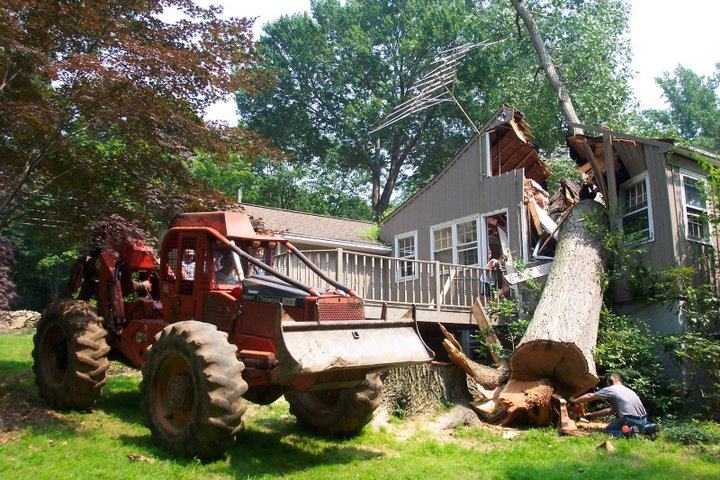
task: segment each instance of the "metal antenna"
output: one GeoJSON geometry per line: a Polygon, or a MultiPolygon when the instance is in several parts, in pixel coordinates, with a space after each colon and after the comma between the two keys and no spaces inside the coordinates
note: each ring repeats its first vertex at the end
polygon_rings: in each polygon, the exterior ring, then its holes
{"type": "Polygon", "coordinates": [[[408,90],[410,98],[395,106],[391,113],[384,118],[383,122],[369,132],[371,134],[425,109],[441,103],[454,102],[476,131],[480,132],[460,104],[454,94],[454,82],[456,77],[457,67],[470,50],[477,48],[484,49],[492,45],[502,42],[504,39],[493,41],[487,41],[479,43],[468,43],[441,51],[431,64],[431,69],[408,90]]]}

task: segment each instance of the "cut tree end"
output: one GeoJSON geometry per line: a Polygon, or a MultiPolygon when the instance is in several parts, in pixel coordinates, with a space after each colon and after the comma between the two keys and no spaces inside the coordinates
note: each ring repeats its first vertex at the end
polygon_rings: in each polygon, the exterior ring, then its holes
{"type": "Polygon", "coordinates": [[[596,385],[599,381],[594,371],[590,371],[586,357],[574,343],[545,340],[535,340],[520,345],[513,353],[510,359],[511,378],[518,381],[529,382],[538,381],[542,379],[550,379],[563,396],[574,396],[584,393],[596,385]]]}

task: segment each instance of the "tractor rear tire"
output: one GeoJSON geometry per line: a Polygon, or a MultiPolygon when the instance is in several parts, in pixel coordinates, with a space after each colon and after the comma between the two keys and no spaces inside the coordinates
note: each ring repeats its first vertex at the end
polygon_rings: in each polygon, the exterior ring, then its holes
{"type": "Polygon", "coordinates": [[[382,382],[378,374],[369,374],[363,382],[354,387],[334,390],[302,391],[291,391],[284,394],[290,406],[290,411],[301,425],[317,433],[339,436],[350,436],[358,434],[366,424],[372,420],[374,412],[380,404],[379,396],[382,389],[382,382]]]}
{"type": "Polygon", "coordinates": [[[101,319],[87,302],[76,300],[60,300],[47,307],[38,323],[34,337],[33,368],[40,395],[52,408],[63,409],[89,410],[94,406],[100,396],[106,380],[106,372],[109,367],[108,353],[110,349],[106,342],[107,332],[103,327],[101,319]]]}
{"type": "Polygon", "coordinates": [[[203,459],[217,458],[233,445],[236,435],[243,427],[242,416],[247,408],[243,396],[248,387],[242,376],[244,365],[236,356],[237,347],[229,342],[226,333],[218,331],[214,325],[195,321],[182,321],[167,326],[155,337],[155,341],[148,349],[146,360],[142,367],[143,380],[141,386],[143,407],[146,413],[146,421],[156,444],[172,454],[203,459]]]}

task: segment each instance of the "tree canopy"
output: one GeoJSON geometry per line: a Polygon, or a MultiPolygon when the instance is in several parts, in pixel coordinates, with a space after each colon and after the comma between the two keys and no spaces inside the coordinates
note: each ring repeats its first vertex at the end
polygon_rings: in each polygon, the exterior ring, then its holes
{"type": "Polygon", "coordinates": [[[640,129],[649,135],[662,136],[683,140],[695,146],[720,152],[720,98],[717,93],[720,86],[720,64],[717,64],[715,74],[706,77],[680,65],[672,72],[667,72],[656,79],[670,108],[664,109],[651,109],[643,112],[640,129]]]}
{"type": "Polygon", "coordinates": [[[252,19],[222,17],[220,8],[199,6],[190,0],[102,1],[0,0],[0,232],[5,238],[0,237],[0,308],[7,307],[14,294],[8,271],[16,263],[18,290],[29,297],[39,296],[32,305],[35,309],[47,302],[47,295],[57,295],[58,264],[66,267],[68,257],[77,254],[91,231],[100,228],[108,238],[118,234],[145,236],[165,225],[169,217],[182,210],[219,208],[227,205],[228,197],[192,173],[193,159],[199,151],[210,152],[209,157],[216,164],[239,154],[248,161],[274,154],[256,133],[225,125],[207,123],[202,117],[205,107],[241,88],[251,93],[268,82],[268,77],[245,68],[253,62],[252,19]]]}
{"type": "Polygon", "coordinates": [[[189,174],[189,160],[197,149],[213,152],[217,159],[234,151],[252,155],[265,148],[263,140],[253,133],[206,122],[201,118],[204,108],[241,86],[252,93],[263,80],[243,69],[253,58],[251,19],[221,19],[219,8],[202,8],[190,0],[56,2],[49,0],[1,0],[0,11],[0,159],[0,231],[17,221],[36,223],[61,229],[74,229],[115,214],[145,225],[202,197],[210,204],[223,199],[189,174]],[[178,21],[163,20],[168,8],[176,13],[178,21]]]}
{"type": "MultiPolygon", "coordinates": [[[[541,147],[551,151],[563,143],[565,128],[553,91],[544,81],[527,35],[515,24],[515,13],[510,3],[440,0],[317,0],[311,4],[311,12],[287,16],[267,25],[258,47],[260,60],[254,71],[272,71],[277,77],[276,87],[261,91],[245,91],[238,95],[238,105],[244,126],[274,140],[273,144],[304,163],[320,162],[339,172],[354,172],[372,185],[371,200],[376,219],[387,209],[394,194],[416,188],[440,170],[473,132],[460,111],[452,104],[439,105],[374,134],[368,133],[395,105],[408,98],[410,88],[441,50],[464,43],[506,38],[503,42],[484,51],[473,50],[458,71],[455,93],[475,123],[481,123],[504,102],[525,111],[541,147]]],[[[538,23],[563,79],[573,95],[579,114],[587,121],[622,126],[629,96],[628,79],[627,6],[623,0],[596,1],[582,0],[535,0],[526,2],[531,10],[539,11],[538,23]]]]}

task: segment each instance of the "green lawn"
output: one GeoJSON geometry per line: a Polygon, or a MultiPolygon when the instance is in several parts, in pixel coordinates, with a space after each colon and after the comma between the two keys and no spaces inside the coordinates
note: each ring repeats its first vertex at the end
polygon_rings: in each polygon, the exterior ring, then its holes
{"type": "Polygon", "coordinates": [[[410,431],[411,420],[394,421],[376,433],[368,429],[358,438],[339,440],[310,435],[296,426],[284,400],[267,407],[251,407],[247,427],[225,460],[204,464],[198,461],[170,457],[152,445],[139,408],[138,375],[113,374],[95,412],[58,414],[46,410],[36,395],[31,370],[32,338],[28,335],[0,335],[0,413],[6,430],[19,422],[20,426],[13,434],[3,433],[0,442],[0,479],[86,479],[185,478],[189,479],[264,478],[284,477],[313,479],[340,478],[536,479],[582,478],[587,479],[625,478],[641,479],[692,478],[720,478],[720,450],[717,445],[687,447],[661,439],[656,442],[644,440],[619,440],[613,442],[617,450],[612,453],[595,449],[606,438],[599,434],[584,438],[559,437],[551,429],[535,429],[509,441],[486,429],[466,428],[440,439],[421,429],[402,441],[397,430],[410,431]],[[140,460],[130,461],[128,455],[138,455],[140,460]]]}

